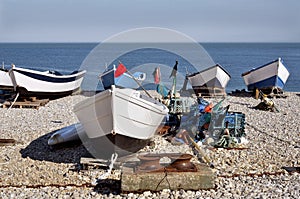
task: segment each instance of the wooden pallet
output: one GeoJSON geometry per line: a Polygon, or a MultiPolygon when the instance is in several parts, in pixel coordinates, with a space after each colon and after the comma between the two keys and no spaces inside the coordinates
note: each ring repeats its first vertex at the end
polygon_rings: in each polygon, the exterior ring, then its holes
{"type": "Polygon", "coordinates": [[[31,97],[27,99],[21,99],[21,101],[17,101],[14,103],[13,104],[13,100],[7,100],[3,102],[2,107],[4,108],[8,108],[12,106],[12,108],[30,108],[39,109],[40,106],[45,106],[49,101],[49,99],[36,99],[36,97],[31,97]]]}
{"type": "MultiPolygon", "coordinates": [[[[96,168],[108,167],[110,164],[111,163],[109,159],[103,159],[95,158],[91,155],[90,154],[86,154],[80,158],[81,169],[84,170],[93,170],[96,168]]],[[[130,164],[134,164],[136,165],[139,161],[138,157],[137,159],[137,154],[132,154],[127,156],[121,157],[120,156],[114,164],[114,168],[119,168],[123,165],[130,164]]]]}
{"type": "Polygon", "coordinates": [[[193,87],[193,91],[194,91],[196,95],[203,97],[222,97],[226,96],[226,94],[225,89],[209,87],[193,87]]]}

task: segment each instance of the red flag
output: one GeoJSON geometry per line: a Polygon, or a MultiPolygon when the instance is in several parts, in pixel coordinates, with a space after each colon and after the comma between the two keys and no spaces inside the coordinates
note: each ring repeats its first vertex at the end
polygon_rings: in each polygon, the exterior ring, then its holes
{"type": "Polygon", "coordinates": [[[160,72],[160,68],[158,67],[156,68],[155,69],[155,70],[153,74],[154,76],[154,82],[155,84],[159,84],[160,82],[160,76],[161,76],[160,72]]]}
{"type": "Polygon", "coordinates": [[[117,68],[115,72],[115,75],[113,76],[118,77],[120,76],[127,71],[126,67],[121,63],[120,63],[117,68]]]}

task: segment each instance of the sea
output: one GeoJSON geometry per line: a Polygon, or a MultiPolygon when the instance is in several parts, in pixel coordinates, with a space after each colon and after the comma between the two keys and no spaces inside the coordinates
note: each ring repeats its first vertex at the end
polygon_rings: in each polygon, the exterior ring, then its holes
{"type": "Polygon", "coordinates": [[[284,88],[285,91],[300,92],[300,43],[199,43],[191,45],[179,44],[156,44],[158,45],[116,43],[112,44],[94,43],[0,43],[0,62],[5,68],[9,68],[11,64],[21,67],[38,70],[54,70],[65,74],[70,73],[76,70],[87,70],[82,86],[82,90],[98,90],[103,88],[101,82],[99,82],[99,75],[109,68],[120,63],[124,64],[128,70],[133,72],[137,71],[147,73],[147,78],[142,84],[150,85],[153,81],[153,72],[156,67],[160,67],[162,75],[160,80],[167,86],[171,86],[173,80],[170,77],[175,61],[178,60],[178,80],[176,84],[177,90],[182,86],[185,75],[199,71],[218,63],[230,74],[231,78],[226,88],[227,92],[238,90],[247,89],[241,76],[242,73],[270,62],[280,57],[290,73],[290,75],[284,88]]]}

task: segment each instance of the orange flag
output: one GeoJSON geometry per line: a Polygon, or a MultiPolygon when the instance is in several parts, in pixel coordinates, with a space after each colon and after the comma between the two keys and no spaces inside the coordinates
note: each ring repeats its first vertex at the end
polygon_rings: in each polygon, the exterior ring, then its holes
{"type": "Polygon", "coordinates": [[[120,76],[127,71],[127,68],[121,63],[120,63],[117,68],[115,72],[115,75],[113,76],[118,77],[120,76]]]}

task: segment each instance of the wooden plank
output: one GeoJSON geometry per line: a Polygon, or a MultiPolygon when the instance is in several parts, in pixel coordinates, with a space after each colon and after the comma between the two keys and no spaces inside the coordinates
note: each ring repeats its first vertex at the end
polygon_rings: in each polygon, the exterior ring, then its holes
{"type": "Polygon", "coordinates": [[[81,157],[80,160],[80,164],[94,166],[107,166],[109,165],[109,161],[104,159],[97,159],[90,157],[92,158],[88,157],[81,157]]]}
{"type": "Polygon", "coordinates": [[[0,146],[5,146],[14,145],[18,142],[16,140],[12,139],[0,139],[0,146]]]}
{"type": "MultiPolygon", "coordinates": [[[[16,108],[17,107],[22,108],[24,107],[29,108],[33,108],[37,109],[41,106],[42,106],[46,105],[49,101],[49,99],[40,99],[42,100],[33,99],[36,101],[27,101],[26,99],[23,101],[16,101],[13,105],[12,107],[16,108]]],[[[7,101],[3,102],[2,106],[3,108],[7,108],[11,106],[13,102],[11,101],[7,101]]]]}
{"type": "Polygon", "coordinates": [[[28,98],[32,101],[36,101],[38,99],[35,97],[30,97],[28,98]]]}

